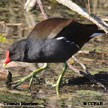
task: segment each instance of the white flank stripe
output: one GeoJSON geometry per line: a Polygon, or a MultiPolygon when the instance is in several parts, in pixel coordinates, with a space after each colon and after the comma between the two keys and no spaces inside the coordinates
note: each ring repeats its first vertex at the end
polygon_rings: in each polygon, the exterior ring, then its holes
{"type": "Polygon", "coordinates": [[[74,43],[76,42],[72,42],[68,40],[64,37],[59,37],[55,39],[60,40],[64,39],[66,43],[68,43],[72,45],[74,44],[75,45],[77,45],[75,46],[79,49],[78,50],[80,49],[79,45],[78,45],[74,43]]]}
{"type": "Polygon", "coordinates": [[[99,35],[103,35],[105,33],[93,33],[90,37],[98,36],[99,35]]]}
{"type": "Polygon", "coordinates": [[[60,40],[65,39],[65,37],[64,37],[59,37],[55,39],[60,40]]]}

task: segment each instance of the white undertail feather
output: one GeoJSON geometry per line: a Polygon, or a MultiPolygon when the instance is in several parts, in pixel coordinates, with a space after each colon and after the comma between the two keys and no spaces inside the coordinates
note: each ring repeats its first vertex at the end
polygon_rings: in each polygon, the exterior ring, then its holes
{"type": "Polygon", "coordinates": [[[105,33],[94,33],[89,37],[94,37],[99,35],[103,35],[105,33]]]}

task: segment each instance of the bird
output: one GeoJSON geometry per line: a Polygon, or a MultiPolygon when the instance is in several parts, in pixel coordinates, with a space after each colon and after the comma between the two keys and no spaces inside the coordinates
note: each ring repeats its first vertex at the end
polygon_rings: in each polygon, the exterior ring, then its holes
{"type": "Polygon", "coordinates": [[[59,94],[59,87],[60,85],[65,72],[66,72],[67,66],[66,62],[67,60],[81,49],[85,43],[86,43],[91,39],[96,36],[101,35],[106,33],[102,30],[99,30],[97,26],[94,24],[83,24],[72,18],[64,18],[54,17],[56,18],[51,18],[44,20],[37,24],[26,38],[15,42],[11,45],[9,47],[6,52],[6,58],[4,62],[3,66],[5,66],[10,62],[15,61],[33,63],[44,63],[43,67],[41,67],[23,78],[14,82],[16,84],[15,87],[17,87],[28,79],[30,79],[30,81],[29,85],[31,85],[32,80],[33,82],[33,77],[35,77],[38,73],[47,68],[47,63],[64,63],[63,69],[55,85],[56,87],[56,92],[58,96],[59,94]]]}

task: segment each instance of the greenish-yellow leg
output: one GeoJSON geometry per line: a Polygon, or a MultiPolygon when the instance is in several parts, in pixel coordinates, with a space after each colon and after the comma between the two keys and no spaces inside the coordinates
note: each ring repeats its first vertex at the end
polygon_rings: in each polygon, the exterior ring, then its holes
{"type": "Polygon", "coordinates": [[[68,64],[64,63],[63,69],[60,76],[59,77],[56,84],[56,92],[59,97],[59,87],[63,77],[65,72],[66,72],[67,66],[67,65],[68,64]]]}
{"type": "Polygon", "coordinates": [[[29,85],[30,87],[33,80],[33,76],[36,76],[38,73],[47,68],[47,63],[45,63],[43,67],[41,67],[33,72],[27,76],[26,75],[23,79],[22,77],[21,79],[14,82],[12,83],[17,85],[13,86],[13,88],[15,88],[22,84],[23,83],[27,80],[31,78],[29,85]]]}

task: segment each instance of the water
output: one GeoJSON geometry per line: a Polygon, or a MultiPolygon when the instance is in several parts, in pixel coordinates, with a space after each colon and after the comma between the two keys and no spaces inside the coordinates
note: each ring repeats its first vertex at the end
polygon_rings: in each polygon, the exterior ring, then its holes
{"type": "MultiPolygon", "coordinates": [[[[5,58],[5,52],[10,44],[11,44],[16,41],[27,37],[27,36],[35,25],[36,24],[44,19],[38,7],[31,13],[26,13],[24,9],[23,10],[24,1],[16,0],[10,0],[12,1],[5,0],[1,0],[0,5],[0,33],[4,34],[7,38],[5,42],[0,42],[0,102],[22,102],[20,101],[27,102],[33,102],[37,103],[40,108],[46,107],[47,108],[72,108],[72,106],[84,106],[82,102],[103,102],[105,107],[106,106],[108,105],[107,100],[108,102],[108,93],[106,92],[104,93],[102,89],[97,86],[93,87],[93,85],[88,82],[78,74],[77,74],[71,71],[73,70],[68,69],[65,75],[63,80],[64,84],[60,89],[60,91],[61,97],[57,98],[55,90],[55,87],[51,87],[45,86],[44,79],[45,81],[50,80],[57,80],[58,76],[60,73],[62,69],[62,64],[49,64],[48,69],[42,72],[37,76],[42,78],[42,82],[39,86],[39,84],[34,84],[32,88],[32,92],[29,92],[27,88],[28,86],[28,82],[24,84],[25,85],[18,87],[22,90],[10,90],[6,89],[5,84],[6,77],[7,75],[7,71],[8,71],[12,72],[14,81],[15,80],[19,78],[19,77],[27,75],[31,72],[38,67],[37,64],[33,64],[14,62],[10,63],[6,68],[7,69],[3,69],[2,65],[3,61],[5,58]]],[[[103,79],[108,81],[107,77],[104,76],[108,76],[107,72],[108,72],[108,40],[107,36],[102,36],[94,39],[93,39],[84,46],[82,50],[91,51],[96,50],[96,53],[86,54],[80,54],[76,55],[88,68],[91,73],[93,74],[97,74],[97,79],[101,78],[102,77],[103,79]]],[[[67,9],[66,7],[62,6],[55,2],[44,1],[45,10],[48,15],[48,17],[72,17],[76,18],[81,22],[86,23],[89,22],[75,13],[67,9]]],[[[96,12],[95,12],[98,16],[105,17],[108,15],[106,9],[107,11],[108,6],[103,4],[104,8],[102,7],[98,8],[96,12]]],[[[76,63],[74,64],[76,68],[81,69],[81,67],[76,63]]],[[[103,81],[106,85],[107,87],[107,82],[103,81]]]]}

